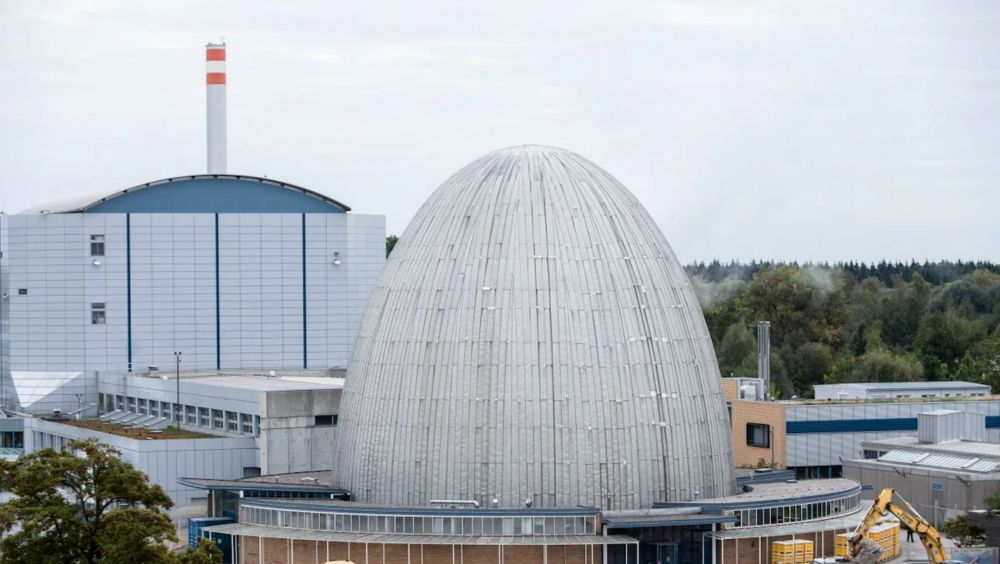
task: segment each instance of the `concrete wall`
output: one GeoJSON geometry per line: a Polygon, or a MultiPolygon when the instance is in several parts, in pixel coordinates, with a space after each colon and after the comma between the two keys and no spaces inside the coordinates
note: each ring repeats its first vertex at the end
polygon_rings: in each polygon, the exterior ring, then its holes
{"type": "Polygon", "coordinates": [[[2,314],[11,320],[2,340],[3,370],[126,372],[130,366],[143,372],[152,364],[168,371],[174,364],[173,351],[182,351],[184,369],[245,368],[321,368],[346,367],[366,301],[384,262],[384,217],[349,214],[47,214],[4,216],[4,279],[9,286],[2,314]],[[91,303],[105,303],[107,324],[91,324],[91,303]],[[91,256],[90,235],[105,235],[105,256],[91,256]],[[334,253],[339,253],[340,265],[333,264],[334,253]]]}
{"type": "Polygon", "coordinates": [[[122,458],[147,475],[151,483],[160,485],[178,507],[192,504],[192,499],[205,497],[205,491],[187,488],[177,484],[177,478],[191,477],[227,479],[242,478],[244,467],[257,466],[259,457],[254,438],[215,438],[172,440],[150,440],[142,441],[35,418],[25,419],[25,453],[47,447],[58,448],[70,440],[94,438],[119,450],[122,458]]]}
{"type": "Polygon", "coordinates": [[[260,438],[262,473],[269,474],[318,470],[328,470],[332,464],[332,448],[335,426],[317,426],[314,418],[318,415],[338,415],[342,390],[329,390],[267,392],[262,394],[260,438]]]}
{"type": "Polygon", "coordinates": [[[843,468],[843,477],[871,485],[876,493],[887,487],[893,488],[916,509],[926,519],[936,526],[942,525],[945,520],[967,510],[983,509],[985,498],[1000,492],[1000,475],[993,474],[991,480],[969,473],[959,473],[954,470],[947,470],[901,466],[893,466],[862,460],[845,460],[843,468]]]}

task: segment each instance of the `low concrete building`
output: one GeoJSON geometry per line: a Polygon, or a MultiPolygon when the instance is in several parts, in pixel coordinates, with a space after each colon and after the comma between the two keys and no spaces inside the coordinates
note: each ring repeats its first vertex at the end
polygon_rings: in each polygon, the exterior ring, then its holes
{"type": "Polygon", "coordinates": [[[858,399],[862,400],[883,399],[958,397],[976,397],[987,396],[991,394],[991,389],[990,385],[958,381],[939,381],[935,382],[883,382],[861,383],[845,383],[821,385],[814,385],[815,400],[841,400],[858,399]]]}
{"type": "MultiPolygon", "coordinates": [[[[82,423],[64,413],[33,416],[26,414],[3,421],[0,431],[11,433],[9,442],[17,455],[46,447],[61,448],[71,440],[92,437],[121,450],[125,459],[147,474],[152,482],[161,485],[179,507],[191,503],[198,491],[178,484],[178,478],[184,476],[218,479],[235,479],[266,474],[330,471],[333,436],[339,417],[339,409],[344,380],[330,371],[287,370],[258,372],[241,371],[181,372],[179,381],[174,373],[149,372],[123,375],[102,375],[98,380],[98,419],[82,419],[82,423]],[[166,440],[154,434],[153,440],[130,438],[131,430],[159,431],[170,425],[199,438],[166,440]],[[101,430],[116,425],[114,433],[101,430]]],[[[57,388],[50,395],[61,395],[57,388]]]]}
{"type": "Polygon", "coordinates": [[[863,458],[844,460],[843,473],[845,477],[871,486],[876,491],[889,487],[895,489],[935,526],[940,526],[945,520],[966,511],[984,509],[986,498],[1000,492],[1000,445],[970,439],[982,436],[984,421],[981,415],[948,410],[920,414],[918,435],[869,441],[863,443],[863,458]]]}
{"type": "Polygon", "coordinates": [[[344,382],[341,371],[280,370],[268,371],[181,372],[179,399],[176,375],[171,373],[149,373],[102,377],[99,382],[100,413],[119,411],[153,415],[181,420],[181,428],[227,436],[252,436],[258,438],[260,453],[260,473],[271,474],[329,469],[334,428],[338,424],[340,400],[344,382]]]}
{"type": "Polygon", "coordinates": [[[178,483],[178,478],[194,473],[204,477],[221,478],[239,477],[256,470],[259,456],[254,437],[213,436],[196,433],[181,435],[189,438],[172,438],[169,434],[159,435],[154,431],[146,433],[133,432],[131,436],[126,435],[127,425],[115,426],[112,432],[95,429],[98,419],[57,421],[38,418],[24,418],[25,450],[30,452],[44,448],[62,449],[71,441],[93,438],[118,450],[122,459],[147,475],[151,483],[161,486],[177,506],[188,505],[204,497],[204,492],[178,483]]]}

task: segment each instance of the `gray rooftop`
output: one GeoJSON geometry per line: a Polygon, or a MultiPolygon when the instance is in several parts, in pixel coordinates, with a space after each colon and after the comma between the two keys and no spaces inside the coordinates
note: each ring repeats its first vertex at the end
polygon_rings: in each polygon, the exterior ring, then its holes
{"type": "Polygon", "coordinates": [[[886,391],[909,390],[944,389],[966,389],[973,388],[982,389],[989,391],[990,385],[960,381],[934,381],[932,382],[887,382],[853,383],[823,384],[813,386],[816,388],[852,388],[862,390],[875,390],[886,391]]]}

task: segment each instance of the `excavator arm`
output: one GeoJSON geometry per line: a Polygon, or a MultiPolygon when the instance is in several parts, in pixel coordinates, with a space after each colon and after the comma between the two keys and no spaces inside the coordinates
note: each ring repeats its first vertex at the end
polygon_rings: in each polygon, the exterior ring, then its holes
{"type": "Polygon", "coordinates": [[[882,517],[888,514],[892,514],[898,518],[904,527],[915,532],[919,537],[926,550],[930,563],[941,563],[946,561],[947,557],[944,551],[939,532],[928,522],[905,500],[891,488],[885,488],[878,496],[849,541],[849,554],[853,557],[857,555],[866,534],[878,521],[882,517]]]}

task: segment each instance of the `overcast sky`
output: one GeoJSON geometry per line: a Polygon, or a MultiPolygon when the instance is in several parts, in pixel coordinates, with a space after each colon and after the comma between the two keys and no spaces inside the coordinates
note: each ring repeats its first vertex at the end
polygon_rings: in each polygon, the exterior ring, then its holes
{"type": "Polygon", "coordinates": [[[683,261],[762,258],[807,260],[1000,259],[1000,3],[951,1],[722,3],[603,0],[471,2],[243,2],[86,0],[65,2],[0,0],[0,210],[12,213],[63,197],[112,191],[155,179],[205,171],[204,43],[224,38],[229,47],[229,171],[284,180],[323,192],[364,213],[386,214],[389,232],[400,233],[428,194],[461,166],[492,149],[529,142],[571,148],[614,174],[643,201],[683,261]]]}

